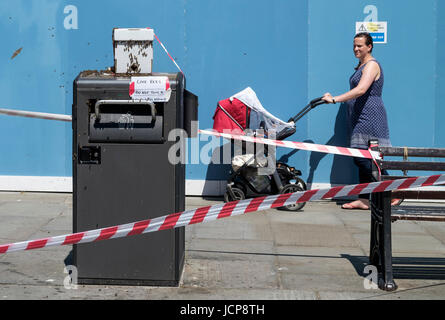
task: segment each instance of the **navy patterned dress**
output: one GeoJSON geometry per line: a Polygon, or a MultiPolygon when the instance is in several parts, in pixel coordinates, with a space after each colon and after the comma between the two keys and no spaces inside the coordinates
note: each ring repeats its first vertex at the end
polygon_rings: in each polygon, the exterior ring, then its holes
{"type": "MultiPolygon", "coordinates": [[[[366,93],[356,99],[352,99],[347,101],[350,124],[351,134],[350,147],[357,148],[367,149],[369,139],[378,139],[380,146],[391,146],[386,110],[382,98],[382,92],[384,81],[383,71],[380,64],[375,60],[370,60],[377,62],[380,68],[380,76],[378,80],[373,82],[366,93]]],[[[363,69],[366,64],[357,69],[350,79],[350,89],[356,88],[361,78],[363,69]]]]}

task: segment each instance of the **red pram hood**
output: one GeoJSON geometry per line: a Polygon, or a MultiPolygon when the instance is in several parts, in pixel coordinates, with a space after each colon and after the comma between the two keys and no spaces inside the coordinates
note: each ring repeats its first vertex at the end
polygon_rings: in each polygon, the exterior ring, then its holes
{"type": "Polygon", "coordinates": [[[250,113],[250,109],[244,104],[239,100],[235,98],[231,99],[230,98],[219,101],[213,117],[214,122],[213,125],[213,129],[219,132],[223,132],[223,130],[229,130],[236,134],[244,134],[244,130],[248,127],[248,121],[250,113]]]}
{"type": "Polygon", "coordinates": [[[254,130],[263,129],[267,137],[269,130],[273,130],[276,134],[276,139],[284,138],[294,133],[295,129],[294,123],[287,123],[279,119],[271,114],[262,106],[255,93],[250,87],[249,87],[229,98],[219,101],[213,118],[214,122],[213,129],[219,132],[224,132],[224,130],[232,130],[232,133],[239,134],[246,134],[246,129],[254,130]]]}

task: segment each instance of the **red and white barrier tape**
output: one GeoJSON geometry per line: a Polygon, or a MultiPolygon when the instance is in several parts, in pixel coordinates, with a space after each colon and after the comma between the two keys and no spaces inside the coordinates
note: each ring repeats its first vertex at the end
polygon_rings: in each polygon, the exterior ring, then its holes
{"type": "MultiPolygon", "coordinates": [[[[207,130],[199,130],[199,133],[209,135],[230,139],[240,140],[249,142],[266,144],[295,149],[327,153],[340,155],[373,159],[380,159],[381,157],[379,152],[368,150],[333,146],[291,141],[274,140],[265,138],[242,135],[237,135],[207,130]]],[[[71,115],[53,114],[18,110],[0,109],[0,113],[15,116],[19,116],[45,119],[49,120],[72,121],[71,115]]]]}
{"type": "MultiPolygon", "coordinates": [[[[166,53],[173,62],[180,72],[184,75],[183,71],[181,69],[174,59],[169,53],[166,48],[154,32],[154,35],[156,39],[166,53]]],[[[152,28],[148,28],[146,29],[150,29],[152,28]]]]}
{"type": "Polygon", "coordinates": [[[68,115],[56,114],[47,113],[35,112],[18,110],[6,109],[0,109],[0,114],[4,114],[14,116],[20,116],[24,117],[37,118],[49,120],[57,120],[69,122],[72,121],[72,116],[68,115]]]}
{"type": "Polygon", "coordinates": [[[242,135],[237,135],[213,131],[203,130],[198,131],[203,134],[216,136],[221,137],[228,139],[242,140],[248,142],[259,143],[277,146],[289,148],[296,149],[326,153],[348,156],[365,158],[372,159],[380,159],[380,153],[375,151],[342,147],[339,147],[327,145],[322,145],[309,143],[288,141],[282,140],[274,140],[265,138],[242,135]]]}
{"type": "Polygon", "coordinates": [[[78,244],[118,238],[175,228],[214,220],[246,213],[260,211],[285,206],[297,203],[346,196],[379,192],[415,188],[425,186],[445,184],[445,174],[422,177],[417,177],[362,184],[341,186],[325,189],[320,189],[248,199],[194,209],[146,220],[116,226],[59,236],[15,243],[0,245],[0,255],[16,251],[30,250],[54,246],[78,244]]]}

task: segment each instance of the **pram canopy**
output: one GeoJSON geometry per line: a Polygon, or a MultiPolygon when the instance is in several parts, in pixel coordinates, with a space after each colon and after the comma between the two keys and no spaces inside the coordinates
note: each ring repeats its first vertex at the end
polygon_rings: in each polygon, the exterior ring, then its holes
{"type": "Polygon", "coordinates": [[[219,132],[226,130],[232,130],[232,133],[239,134],[246,134],[247,129],[254,131],[260,129],[264,129],[264,134],[269,137],[272,129],[275,133],[275,139],[281,140],[295,133],[295,124],[292,122],[285,122],[274,116],[265,109],[260,102],[255,92],[249,87],[227,99],[219,101],[213,118],[214,122],[213,129],[219,132]]]}

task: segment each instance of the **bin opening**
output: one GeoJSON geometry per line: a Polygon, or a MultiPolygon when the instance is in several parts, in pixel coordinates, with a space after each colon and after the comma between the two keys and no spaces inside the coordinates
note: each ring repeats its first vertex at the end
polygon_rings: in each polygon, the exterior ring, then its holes
{"type": "Polygon", "coordinates": [[[164,142],[163,103],[156,104],[150,101],[116,100],[99,100],[94,103],[93,109],[90,102],[89,115],[89,142],[107,142],[130,143],[162,143],[164,142]]]}

